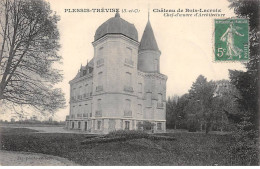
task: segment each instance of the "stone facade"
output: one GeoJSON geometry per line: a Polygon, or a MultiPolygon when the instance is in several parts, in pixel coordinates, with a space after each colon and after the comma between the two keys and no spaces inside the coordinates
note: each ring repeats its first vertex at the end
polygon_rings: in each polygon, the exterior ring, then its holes
{"type": "Polygon", "coordinates": [[[134,26],[121,18],[118,12],[115,17],[111,18],[99,27],[96,33],[94,42],[92,43],[94,48],[94,57],[86,66],[82,66],[74,79],[70,81],[70,113],[66,118],[66,127],[69,129],[76,129],[91,133],[107,133],[116,130],[133,130],[140,129],[138,124],[147,121],[154,123],[153,132],[165,132],[166,128],[166,86],[167,76],[160,73],[160,56],[161,52],[159,51],[149,20],[145,29],[144,34],[140,43],[136,40],[138,39],[137,32],[134,26]],[[146,42],[147,40],[152,41],[152,46],[146,43],[140,50],[141,44],[146,42]],[[124,29],[129,29],[122,32],[119,32],[124,29]]]}

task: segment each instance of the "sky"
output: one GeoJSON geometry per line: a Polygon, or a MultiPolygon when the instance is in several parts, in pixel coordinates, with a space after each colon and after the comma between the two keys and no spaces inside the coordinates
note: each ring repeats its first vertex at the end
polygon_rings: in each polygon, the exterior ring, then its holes
{"type": "Polygon", "coordinates": [[[115,0],[47,0],[50,3],[51,9],[59,15],[61,19],[58,24],[60,35],[60,40],[61,48],[59,53],[63,58],[63,64],[55,66],[59,69],[63,70],[64,78],[63,82],[56,85],[56,87],[60,87],[64,91],[67,102],[67,108],[59,111],[54,116],[56,120],[64,120],[65,116],[69,114],[69,82],[77,73],[81,65],[85,65],[93,57],[94,53],[92,44],[96,29],[104,22],[116,14],[113,12],[81,12],[77,13],[73,12],[65,12],[65,9],[85,9],[120,8],[120,17],[129,22],[134,24],[138,32],[139,43],[148,19],[148,8],[150,12],[150,20],[158,46],[161,52],[160,63],[161,74],[162,73],[168,76],[167,85],[167,96],[180,95],[187,93],[192,84],[200,74],[204,75],[208,80],[213,80],[228,79],[228,69],[244,70],[242,63],[236,63],[224,62],[218,63],[214,62],[213,52],[214,44],[213,38],[214,32],[214,19],[219,18],[227,18],[236,16],[228,7],[229,3],[227,0],[160,0],[155,1],[141,0],[133,0],[129,1],[115,0]],[[163,12],[154,12],[158,9],[165,9],[184,10],[178,14],[194,14],[198,12],[186,12],[186,8],[190,11],[194,11],[194,9],[221,9],[220,13],[226,15],[223,17],[182,17],[178,16],[170,17],[166,17],[163,12]],[[138,12],[130,12],[122,13],[122,9],[132,10],[133,9],[138,12]]]}

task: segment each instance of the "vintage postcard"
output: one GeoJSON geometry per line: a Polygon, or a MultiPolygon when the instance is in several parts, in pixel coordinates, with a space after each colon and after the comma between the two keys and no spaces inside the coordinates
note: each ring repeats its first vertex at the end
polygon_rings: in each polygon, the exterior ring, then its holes
{"type": "Polygon", "coordinates": [[[259,15],[260,2],[256,0],[135,0],[129,1],[109,0],[0,0],[0,166],[7,166],[213,166],[259,166],[259,39],[260,34],[259,15]]]}

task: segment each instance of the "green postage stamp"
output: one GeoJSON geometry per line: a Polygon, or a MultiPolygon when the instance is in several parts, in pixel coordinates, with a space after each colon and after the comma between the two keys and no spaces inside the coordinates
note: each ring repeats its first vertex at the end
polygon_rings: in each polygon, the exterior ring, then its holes
{"type": "Polygon", "coordinates": [[[215,41],[215,61],[247,61],[249,58],[249,24],[248,19],[215,19],[215,37],[214,35],[215,41]]]}

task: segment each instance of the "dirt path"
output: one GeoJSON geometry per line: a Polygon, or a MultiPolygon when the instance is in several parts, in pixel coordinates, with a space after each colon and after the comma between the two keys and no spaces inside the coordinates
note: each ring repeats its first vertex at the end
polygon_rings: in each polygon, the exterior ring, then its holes
{"type": "Polygon", "coordinates": [[[64,158],[43,154],[38,153],[22,152],[8,151],[4,151],[0,150],[0,166],[73,166],[77,165],[77,164],[64,158]]]}

